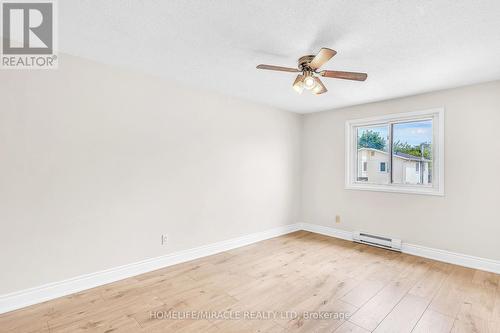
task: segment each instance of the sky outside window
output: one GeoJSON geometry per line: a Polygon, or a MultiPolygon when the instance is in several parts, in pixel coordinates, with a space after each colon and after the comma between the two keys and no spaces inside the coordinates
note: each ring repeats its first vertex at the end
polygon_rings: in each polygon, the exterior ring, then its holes
{"type": "Polygon", "coordinates": [[[393,134],[394,136],[393,141],[396,142],[407,143],[412,146],[419,145],[423,143],[432,143],[432,120],[426,120],[424,121],[401,123],[395,124],[393,134]]]}

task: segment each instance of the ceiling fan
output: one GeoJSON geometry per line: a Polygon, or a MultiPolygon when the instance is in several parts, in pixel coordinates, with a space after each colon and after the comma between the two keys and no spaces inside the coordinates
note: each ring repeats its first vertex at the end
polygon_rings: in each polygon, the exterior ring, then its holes
{"type": "Polygon", "coordinates": [[[327,92],[327,89],[320,80],[319,76],[333,78],[361,81],[365,81],[367,78],[367,73],[362,73],[339,71],[323,70],[319,71],[319,68],[336,55],[337,51],[327,48],[322,48],[317,55],[309,55],[303,56],[298,59],[298,68],[294,68],[270,65],[260,64],[255,68],[260,69],[298,73],[300,73],[295,80],[293,84],[294,90],[301,94],[304,89],[309,90],[314,94],[317,95],[327,92]]]}

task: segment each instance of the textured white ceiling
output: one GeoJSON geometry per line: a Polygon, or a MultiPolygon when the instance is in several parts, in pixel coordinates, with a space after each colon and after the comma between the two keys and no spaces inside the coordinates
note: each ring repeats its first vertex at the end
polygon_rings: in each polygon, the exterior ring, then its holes
{"type": "Polygon", "coordinates": [[[288,110],[304,113],[335,108],[491,80],[500,79],[500,1],[496,0],[376,0],[353,1],[327,0],[321,1],[207,0],[129,1],[119,0],[93,1],[59,1],[59,43],[61,51],[106,63],[138,69],[145,72],[288,110]],[[368,72],[369,76],[365,83],[324,78],[324,82],[330,92],[319,97],[308,94],[297,95],[291,87],[295,74],[256,70],[255,65],[263,63],[293,67],[300,56],[317,52],[322,46],[336,49],[339,53],[327,64],[326,69],[368,72]]]}

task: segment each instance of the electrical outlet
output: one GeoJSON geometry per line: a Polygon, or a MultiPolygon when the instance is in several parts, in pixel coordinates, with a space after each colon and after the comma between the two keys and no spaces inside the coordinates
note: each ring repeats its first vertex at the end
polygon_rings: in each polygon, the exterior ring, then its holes
{"type": "Polygon", "coordinates": [[[167,243],[167,235],[161,235],[161,245],[166,245],[167,243]]]}
{"type": "Polygon", "coordinates": [[[335,223],[339,224],[341,222],[341,218],[340,215],[336,215],[335,219],[335,223]]]}

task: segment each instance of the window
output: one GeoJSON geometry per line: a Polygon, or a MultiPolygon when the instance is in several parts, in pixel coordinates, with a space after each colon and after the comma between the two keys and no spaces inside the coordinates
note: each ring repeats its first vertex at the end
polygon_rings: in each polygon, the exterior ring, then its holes
{"type": "Polygon", "coordinates": [[[346,188],[353,189],[444,195],[444,109],[434,109],[433,110],[383,116],[374,118],[346,121],[346,188]]]}

